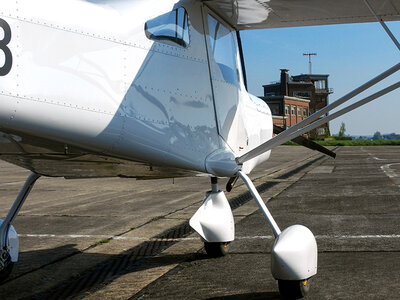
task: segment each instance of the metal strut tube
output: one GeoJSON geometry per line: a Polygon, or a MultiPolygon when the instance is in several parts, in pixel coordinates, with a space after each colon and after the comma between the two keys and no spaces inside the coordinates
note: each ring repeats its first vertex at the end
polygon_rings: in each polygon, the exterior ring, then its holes
{"type": "Polygon", "coordinates": [[[37,179],[41,176],[35,173],[31,173],[25,182],[16,199],[0,227],[0,243],[1,249],[7,245],[8,233],[11,224],[17,215],[34,185],[37,179]]]}
{"type": "Polygon", "coordinates": [[[240,171],[236,174],[241,177],[244,182],[247,186],[254,199],[257,203],[272,229],[275,237],[276,238],[280,235],[281,231],[262,199],[254,185],[248,176],[240,171]]]}
{"type": "Polygon", "coordinates": [[[218,186],[218,178],[216,177],[212,177],[211,180],[212,193],[217,193],[219,191],[218,186]]]}
{"type": "Polygon", "coordinates": [[[400,51],[400,44],[399,42],[394,35],[387,26],[383,20],[375,11],[367,0],[364,0],[364,1],[366,5],[377,20],[381,25],[393,42],[400,51]]]}

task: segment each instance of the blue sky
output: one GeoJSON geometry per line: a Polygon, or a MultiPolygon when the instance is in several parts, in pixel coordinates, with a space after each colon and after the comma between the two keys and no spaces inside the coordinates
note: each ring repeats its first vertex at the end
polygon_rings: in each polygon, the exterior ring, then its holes
{"type": "MultiPolygon", "coordinates": [[[[319,26],[243,31],[242,37],[249,87],[249,91],[253,94],[259,96],[263,94],[262,85],[275,81],[279,81],[280,69],[285,68],[289,69],[291,75],[297,75],[303,73],[308,73],[308,58],[302,55],[305,52],[315,52],[319,55],[312,57],[313,73],[330,74],[329,81],[329,87],[334,89],[334,93],[330,97],[330,102],[334,101],[392,66],[400,62],[400,52],[393,43],[378,23],[369,23],[365,24],[354,24],[319,26]]],[[[330,123],[332,134],[338,133],[341,122],[346,123],[346,134],[355,135],[371,135],[376,131],[383,133],[400,133],[400,89],[399,89],[330,123]]],[[[400,72],[393,74],[391,79],[387,79],[377,86],[365,92],[355,99],[359,100],[366,96],[400,80],[400,72]]],[[[400,41],[400,22],[390,22],[386,24],[400,41]]]]}

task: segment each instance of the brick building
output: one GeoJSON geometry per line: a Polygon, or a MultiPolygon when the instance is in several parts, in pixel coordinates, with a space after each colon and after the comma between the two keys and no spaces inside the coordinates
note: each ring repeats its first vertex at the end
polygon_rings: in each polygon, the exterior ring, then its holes
{"type": "Polygon", "coordinates": [[[321,109],[329,104],[328,96],[333,93],[333,89],[328,88],[328,79],[329,75],[325,74],[301,74],[303,75],[292,76],[292,83],[299,83],[301,82],[310,84],[310,82],[313,86],[310,91],[303,94],[302,91],[297,91],[293,90],[293,94],[298,96],[305,97],[309,98],[311,100],[310,105],[310,112],[311,114],[321,109]]]}
{"type": "Polygon", "coordinates": [[[271,96],[267,97],[261,97],[266,101],[270,108],[273,115],[274,124],[280,126],[284,128],[292,126],[309,116],[309,106],[310,100],[296,97],[284,96],[271,96]]]}
{"type": "MultiPolygon", "coordinates": [[[[332,93],[332,89],[328,88],[328,75],[324,74],[304,74],[290,77],[287,69],[281,69],[281,75],[280,82],[264,85],[264,96],[260,97],[270,106],[273,116],[274,124],[286,128],[294,125],[318,110],[328,105],[328,95],[332,93]]],[[[314,137],[324,135],[326,130],[329,130],[329,125],[327,124],[315,130],[310,134],[314,137]]]]}

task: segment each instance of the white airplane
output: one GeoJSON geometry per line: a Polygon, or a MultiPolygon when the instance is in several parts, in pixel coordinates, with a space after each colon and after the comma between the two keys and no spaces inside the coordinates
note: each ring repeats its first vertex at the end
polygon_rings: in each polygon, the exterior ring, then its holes
{"type": "Polygon", "coordinates": [[[41,176],[81,178],[121,176],[142,179],[169,178],[184,176],[210,176],[212,189],[190,222],[204,241],[206,250],[211,256],[226,255],[228,243],[234,240],[234,223],[231,210],[224,193],[218,189],[217,178],[229,177],[228,190],[232,188],[238,177],[242,178],[262,210],[276,238],[272,253],[272,274],[278,281],[281,294],[292,299],[304,295],[309,288],[308,279],[317,274],[317,246],[313,234],[305,226],[295,225],[281,231],[247,175],[255,167],[269,158],[271,149],[289,140],[295,139],[314,128],[399,87],[397,83],[335,113],[327,115],[329,111],[399,70],[399,63],[307,119],[274,137],[271,111],[263,101],[248,93],[239,31],[251,29],[379,21],[400,50],[399,44],[383,21],[400,20],[400,0],[140,0],[0,0],[0,158],[32,171],[0,228],[0,272],[2,279],[7,277],[18,258],[18,237],[12,223],[37,179],[41,176]]]}

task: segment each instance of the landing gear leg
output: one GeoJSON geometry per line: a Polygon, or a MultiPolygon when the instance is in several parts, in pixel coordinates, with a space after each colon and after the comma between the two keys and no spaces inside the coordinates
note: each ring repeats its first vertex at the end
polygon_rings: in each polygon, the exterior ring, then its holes
{"type": "Polygon", "coordinates": [[[31,174],[27,179],[23,187],[20,191],[15,201],[4,220],[0,220],[0,282],[7,278],[10,274],[13,267],[14,263],[18,261],[19,244],[18,243],[18,236],[13,226],[11,225],[20,210],[26,199],[33,187],[36,181],[39,177],[41,176],[35,173],[31,173],[31,174]]]}
{"type": "Polygon", "coordinates": [[[247,175],[239,171],[238,174],[244,181],[253,197],[256,201],[272,229],[275,237],[275,241],[271,253],[271,271],[273,276],[278,282],[279,290],[284,299],[298,299],[302,298],[308,293],[309,287],[309,278],[317,274],[317,244],[314,236],[308,228],[300,225],[294,225],[287,228],[281,232],[279,228],[255,187],[247,175]]]}
{"type": "Polygon", "coordinates": [[[207,197],[200,208],[190,220],[190,225],[203,238],[205,250],[209,256],[214,258],[227,255],[229,251],[229,243],[234,240],[234,221],[232,211],[224,192],[218,189],[218,182],[217,178],[211,178],[211,184],[212,190],[206,193],[207,197]]]}

